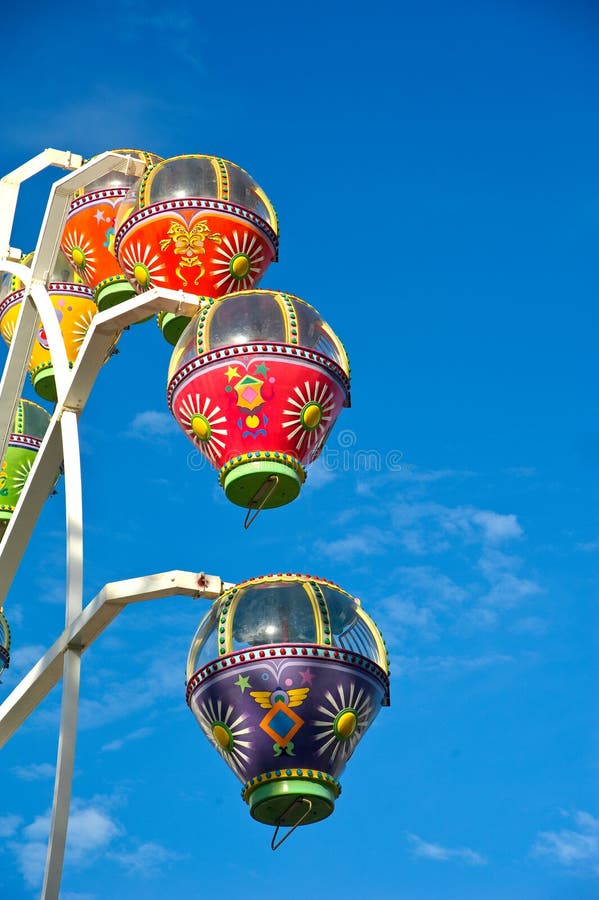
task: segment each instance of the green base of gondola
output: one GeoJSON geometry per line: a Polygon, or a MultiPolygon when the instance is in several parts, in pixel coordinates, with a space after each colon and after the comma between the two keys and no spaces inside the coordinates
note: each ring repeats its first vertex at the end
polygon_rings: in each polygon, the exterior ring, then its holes
{"type": "Polygon", "coordinates": [[[246,462],[231,469],[224,477],[223,486],[227,498],[233,503],[244,508],[260,509],[271,509],[291,503],[298,495],[301,487],[300,477],[294,469],[284,464],[268,460],[256,460],[246,462]],[[273,484],[276,476],[277,482],[273,484]]]}
{"type": "Polygon", "coordinates": [[[311,824],[325,819],[334,811],[335,795],[331,787],[307,779],[295,778],[261,785],[250,794],[248,801],[252,818],[265,824],[293,828],[305,814],[302,825],[311,824]],[[300,803],[301,799],[309,801],[310,807],[307,813],[308,804],[300,803]]]}
{"type": "Polygon", "coordinates": [[[171,346],[176,345],[182,333],[190,321],[190,317],[176,315],[175,313],[167,312],[161,312],[158,317],[158,323],[164,337],[171,346]]]}
{"type": "Polygon", "coordinates": [[[112,283],[106,283],[102,285],[97,289],[95,297],[96,303],[99,311],[104,311],[124,302],[135,296],[135,291],[128,282],[122,281],[116,281],[112,283]]]}
{"type": "Polygon", "coordinates": [[[52,365],[39,370],[31,375],[32,384],[38,396],[47,401],[56,402],[57,398],[56,384],[52,365]]]}

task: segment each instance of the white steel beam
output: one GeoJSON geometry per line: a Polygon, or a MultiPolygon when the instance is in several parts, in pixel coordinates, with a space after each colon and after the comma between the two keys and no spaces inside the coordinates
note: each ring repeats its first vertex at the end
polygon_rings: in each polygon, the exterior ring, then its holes
{"type": "Polygon", "coordinates": [[[60,151],[49,148],[0,179],[0,257],[11,256],[11,249],[9,245],[20,186],[22,182],[33,176],[49,166],[56,166],[67,169],[77,169],[82,165],[83,159],[80,155],[74,154],[69,151],[60,151]]]}
{"type": "Polygon", "coordinates": [[[52,646],[20,682],[0,706],[0,747],[2,747],[61,678],[63,656],[68,650],[85,651],[128,604],[174,596],[183,596],[213,600],[233,585],[224,582],[217,576],[174,570],[166,572],[107,584],[64,631],[52,646]]]}
{"type": "MultiPolygon", "coordinates": [[[[138,322],[153,312],[163,309],[192,317],[198,309],[201,301],[195,296],[179,291],[154,289],[96,315],[85,338],[70,376],[64,397],[60,397],[40,449],[0,545],[0,606],[7,595],[42,507],[50,492],[63,457],[61,434],[61,419],[64,409],[80,413],[87,401],[98,373],[103,364],[118,331],[127,325],[138,322]]],[[[34,330],[37,318],[34,313],[34,330]]]]}
{"type": "Polygon", "coordinates": [[[58,900],[63,869],[73,778],[78,716],[81,655],[79,651],[69,649],[64,653],[63,672],[63,688],[60,729],[58,746],[51,822],[43,884],[41,896],[42,900],[58,900]]]}

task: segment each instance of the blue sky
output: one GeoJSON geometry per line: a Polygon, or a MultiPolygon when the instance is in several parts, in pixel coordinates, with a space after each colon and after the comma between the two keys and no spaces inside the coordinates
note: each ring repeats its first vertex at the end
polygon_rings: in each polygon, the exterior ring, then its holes
{"type": "MultiPolygon", "coordinates": [[[[2,174],[49,146],[89,155],[114,147],[140,147],[160,154],[215,153],[244,166],[268,192],[282,223],[280,256],[260,285],[295,293],[317,307],[345,342],[352,362],[352,400],[296,503],[260,517],[249,531],[169,416],[164,395],[170,350],[152,322],[129,330],[101,375],[81,420],[86,524],[85,595],[90,600],[106,582],[174,568],[209,571],[231,582],[273,571],[315,572],[357,594],[385,632],[392,659],[392,699],[349,763],[335,813],[271,853],[269,829],[250,820],[235,779],[206,742],[184,702],[186,652],[203,609],[200,601],[172,599],[127,610],[84,656],[73,809],[63,884],[63,900],[200,897],[219,891],[320,899],[337,890],[348,900],[379,894],[409,900],[555,900],[596,897],[599,862],[596,557],[597,549],[596,247],[599,222],[598,9],[588,2],[324,3],[242,5],[234,0],[226,8],[182,2],[150,13],[133,3],[58,10],[35,4],[5,13],[4,67],[2,174]]],[[[0,818],[0,887],[11,900],[39,895],[52,791],[60,695],[56,689],[3,750],[3,802],[0,818]]],[[[60,633],[64,612],[64,505],[61,485],[43,512],[5,606],[13,631],[13,663],[0,689],[6,694],[60,633]]],[[[53,172],[24,186],[11,244],[27,251],[34,246],[53,172]]]]}

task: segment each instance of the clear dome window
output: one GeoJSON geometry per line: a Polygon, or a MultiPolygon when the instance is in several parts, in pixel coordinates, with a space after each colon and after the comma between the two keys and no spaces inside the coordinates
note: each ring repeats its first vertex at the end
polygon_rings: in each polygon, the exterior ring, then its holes
{"type": "Polygon", "coordinates": [[[149,177],[146,195],[146,205],[153,204],[163,201],[184,198],[200,198],[219,199],[217,177],[210,158],[206,157],[182,157],[169,160],[164,164],[160,164],[154,169],[149,177]]]}
{"type": "Polygon", "coordinates": [[[218,658],[218,641],[217,618],[220,608],[220,604],[214,604],[201,622],[194,636],[188,657],[187,670],[188,681],[198,669],[218,658]]]}
{"type": "Polygon", "coordinates": [[[241,596],[235,609],[233,621],[233,650],[237,651],[251,646],[282,643],[316,643],[316,624],[311,599],[300,583],[278,583],[263,585],[246,589],[241,596]]]}
{"type": "Polygon", "coordinates": [[[348,366],[346,356],[340,343],[333,335],[329,328],[315,309],[296,298],[294,302],[297,318],[299,333],[299,344],[304,347],[313,349],[335,362],[348,374],[348,366]]]}
{"type": "Polygon", "coordinates": [[[352,598],[336,590],[321,584],[320,586],[328,606],[331,628],[333,645],[360,654],[376,661],[384,668],[384,663],[380,658],[379,650],[369,627],[360,615],[357,602],[352,598]]]}
{"type": "Polygon", "coordinates": [[[207,345],[211,348],[244,344],[258,341],[263,342],[278,342],[282,343],[286,342],[285,327],[282,311],[271,295],[253,293],[217,302],[209,318],[209,327],[207,331],[207,345]]]}
{"type": "Polygon", "coordinates": [[[252,178],[243,170],[228,164],[229,184],[229,197],[232,203],[240,205],[254,212],[269,224],[276,231],[277,225],[273,210],[266,205],[263,193],[252,178]]]}

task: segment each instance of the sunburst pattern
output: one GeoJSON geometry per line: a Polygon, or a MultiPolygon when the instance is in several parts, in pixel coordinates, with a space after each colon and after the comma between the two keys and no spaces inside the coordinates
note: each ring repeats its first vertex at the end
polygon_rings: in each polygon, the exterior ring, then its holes
{"type": "Polygon", "coordinates": [[[196,705],[197,717],[200,725],[209,740],[222,757],[241,780],[245,780],[245,771],[250,761],[249,751],[252,747],[252,743],[245,738],[252,731],[250,727],[243,727],[248,717],[244,712],[235,716],[234,707],[230,703],[225,710],[223,700],[219,699],[214,702],[208,698],[204,703],[196,705]]]}
{"type": "Polygon", "coordinates": [[[14,336],[15,326],[16,323],[14,319],[9,319],[3,322],[1,329],[1,331],[3,338],[8,345],[10,345],[14,336]]]}
{"type": "Polygon", "coordinates": [[[73,265],[81,277],[89,284],[94,284],[94,280],[96,272],[96,264],[93,247],[92,243],[81,234],[75,231],[65,233],[61,244],[61,248],[69,260],[73,265]]]}
{"type": "Polygon", "coordinates": [[[287,435],[288,441],[293,441],[299,433],[300,437],[296,441],[297,451],[301,450],[305,440],[307,449],[311,449],[314,446],[318,447],[321,439],[332,423],[332,415],[334,407],[334,395],[328,384],[318,381],[312,386],[307,380],[304,384],[304,390],[298,386],[293,387],[296,397],[292,396],[287,398],[287,402],[292,408],[284,409],[283,416],[287,417],[283,422],[283,428],[292,429],[287,435]]]}
{"type": "Polygon", "coordinates": [[[227,436],[228,432],[227,428],[223,426],[227,418],[221,414],[221,408],[208,398],[201,399],[200,394],[196,393],[194,397],[190,396],[184,397],[179,407],[178,418],[186,433],[214,466],[219,465],[219,460],[225,445],[222,439],[227,436]]]}
{"type": "Polygon", "coordinates": [[[120,251],[118,261],[127,274],[132,286],[139,292],[146,290],[158,283],[164,284],[167,280],[166,276],[160,273],[165,271],[165,266],[161,261],[160,255],[154,252],[149,245],[143,246],[139,240],[135,245],[128,246],[120,251]]]}
{"type": "Polygon", "coordinates": [[[326,691],[325,696],[328,705],[318,705],[318,711],[323,714],[324,719],[315,719],[313,725],[320,729],[315,735],[315,742],[321,744],[316,755],[321,756],[329,750],[331,763],[338,757],[344,761],[348,760],[362,736],[369,726],[373,717],[373,706],[363,687],[358,690],[352,681],[346,694],[343,685],[337,685],[337,697],[330,691],[326,691]]]}
{"type": "Polygon", "coordinates": [[[245,232],[241,240],[237,231],[234,230],[231,239],[224,235],[221,245],[217,247],[215,253],[222,257],[222,261],[218,259],[214,260],[218,268],[212,269],[211,274],[217,277],[222,276],[216,283],[217,288],[224,288],[225,293],[249,289],[253,286],[261,271],[264,256],[262,247],[256,236],[245,232]]]}
{"type": "Polygon", "coordinates": [[[81,314],[75,321],[72,326],[73,342],[79,349],[83,342],[88,331],[95,314],[93,310],[89,309],[81,314]]]}
{"type": "Polygon", "coordinates": [[[24,487],[34,462],[35,457],[30,457],[22,461],[19,466],[15,470],[12,476],[13,487],[17,494],[21,493],[24,487]]]}

